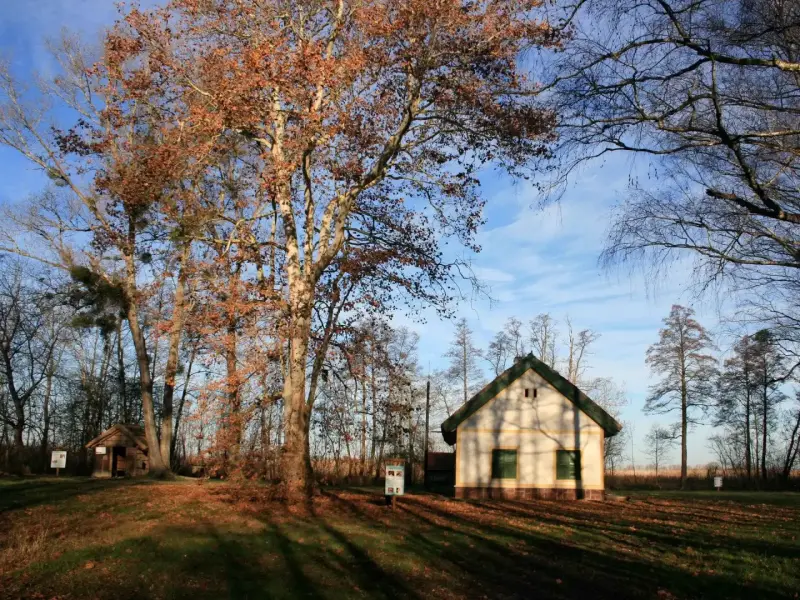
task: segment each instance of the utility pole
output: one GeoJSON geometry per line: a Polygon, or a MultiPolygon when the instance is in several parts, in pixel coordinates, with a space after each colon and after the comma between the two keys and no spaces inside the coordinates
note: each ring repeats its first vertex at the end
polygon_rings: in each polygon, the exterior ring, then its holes
{"type": "Polygon", "coordinates": [[[408,480],[410,485],[414,484],[413,453],[413,425],[414,421],[413,398],[413,390],[411,382],[409,380],[408,389],[408,403],[407,407],[408,415],[408,454],[409,476],[408,480]]]}
{"type": "Polygon", "coordinates": [[[424,444],[424,477],[423,482],[426,489],[428,488],[428,455],[429,433],[429,423],[430,401],[430,380],[428,380],[426,386],[426,406],[425,421],[424,444]]]}

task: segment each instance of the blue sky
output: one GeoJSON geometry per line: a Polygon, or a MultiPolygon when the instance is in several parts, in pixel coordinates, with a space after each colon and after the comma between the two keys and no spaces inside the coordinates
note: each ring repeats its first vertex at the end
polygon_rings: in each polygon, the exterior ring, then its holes
{"type": "MultiPolygon", "coordinates": [[[[540,211],[532,188],[487,176],[484,191],[488,201],[486,215],[488,222],[478,239],[483,251],[473,258],[475,270],[492,288],[493,304],[482,298],[459,306],[459,314],[467,318],[483,348],[510,315],[526,321],[538,313],[547,312],[560,321],[569,314],[576,328],[590,328],[601,334],[590,358],[590,376],[609,376],[625,384],[630,400],[622,419],[635,423],[636,437],[641,439],[654,422],[667,422],[665,417],[645,417],[641,410],[650,379],[644,360],[646,348],[656,340],[661,321],[675,302],[694,306],[703,324],[714,328],[718,319],[715,305],[694,303],[690,296],[681,292],[687,281],[686,268],[678,268],[656,286],[642,278],[604,272],[597,264],[612,206],[624,195],[628,180],[636,166],[620,156],[582,171],[559,203],[540,211]]],[[[101,28],[112,23],[118,15],[111,0],[27,0],[0,2],[0,46],[17,74],[47,73],[51,65],[44,38],[58,36],[62,28],[79,32],[88,45],[99,39],[101,28]]],[[[41,177],[8,150],[0,149],[0,203],[21,199],[41,186],[41,177]]],[[[408,325],[420,333],[420,357],[423,367],[440,368],[454,326],[431,315],[424,325],[398,317],[395,322],[408,325]]],[[[697,465],[712,459],[705,445],[709,429],[701,427],[690,436],[689,462],[697,465]]]]}

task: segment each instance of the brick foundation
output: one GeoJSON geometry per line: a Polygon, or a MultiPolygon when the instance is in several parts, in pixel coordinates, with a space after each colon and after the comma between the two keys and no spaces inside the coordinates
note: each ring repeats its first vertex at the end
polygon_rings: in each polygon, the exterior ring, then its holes
{"type": "Polygon", "coordinates": [[[555,500],[575,500],[579,498],[579,491],[581,499],[592,500],[604,500],[605,494],[604,490],[595,489],[585,490],[554,488],[511,488],[463,487],[455,487],[455,497],[463,499],[505,499],[528,500],[536,499],[555,500]]]}

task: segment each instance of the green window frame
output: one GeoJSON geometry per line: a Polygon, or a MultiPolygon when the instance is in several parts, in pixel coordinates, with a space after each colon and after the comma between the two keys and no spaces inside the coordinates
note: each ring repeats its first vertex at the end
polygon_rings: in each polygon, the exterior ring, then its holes
{"type": "Polygon", "coordinates": [[[581,480],[581,454],[579,450],[556,450],[556,470],[557,480],[581,480]]]}
{"type": "Polygon", "coordinates": [[[517,458],[518,453],[516,449],[492,449],[492,460],[491,475],[492,479],[517,479],[517,458]]]}

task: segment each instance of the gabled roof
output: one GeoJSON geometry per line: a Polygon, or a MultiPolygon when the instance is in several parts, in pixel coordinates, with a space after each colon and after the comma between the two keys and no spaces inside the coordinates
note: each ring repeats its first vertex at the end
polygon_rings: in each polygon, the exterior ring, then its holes
{"type": "Polygon", "coordinates": [[[532,369],[594,421],[605,431],[606,436],[610,437],[618,433],[623,428],[616,420],[571,382],[531,354],[528,354],[497,377],[450,416],[441,426],[442,433],[446,442],[451,445],[455,443],[457,427],[487,403],[498,395],[528,370],[532,369]]]}
{"type": "Polygon", "coordinates": [[[128,438],[133,445],[145,452],[148,448],[143,428],[137,425],[132,425],[116,424],[104,431],[95,438],[86,444],[86,448],[90,448],[102,445],[102,442],[109,437],[116,434],[121,434],[128,438]]]}

